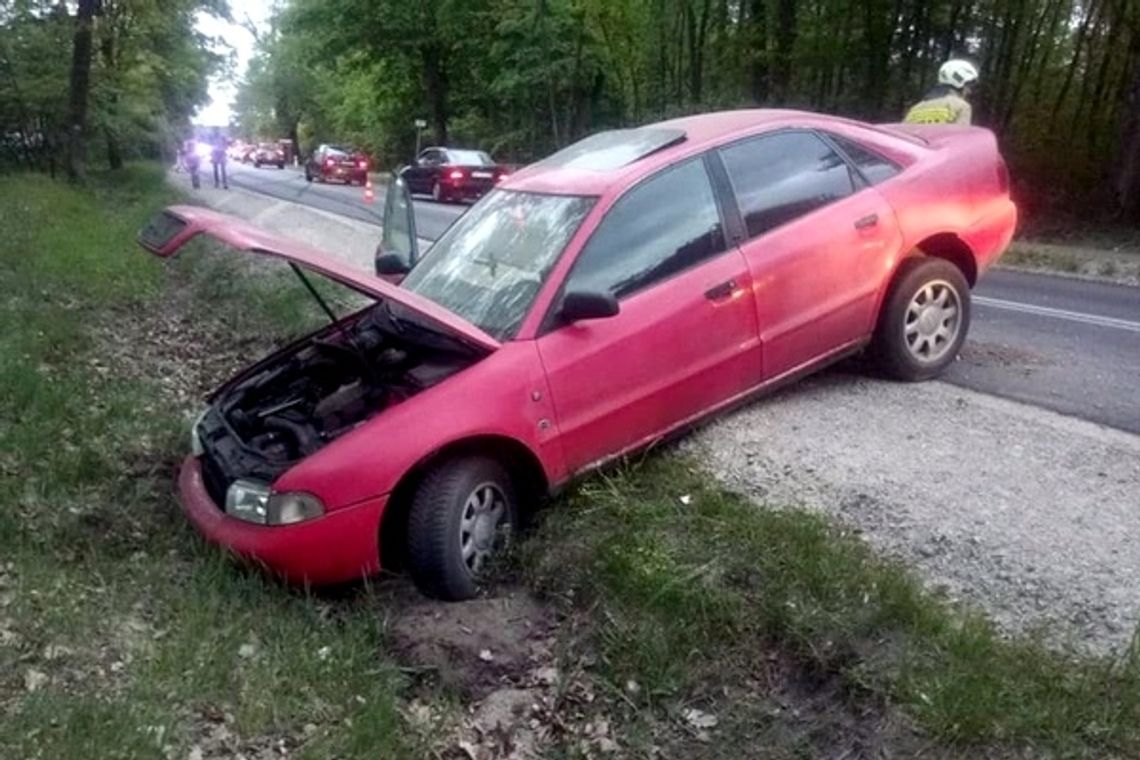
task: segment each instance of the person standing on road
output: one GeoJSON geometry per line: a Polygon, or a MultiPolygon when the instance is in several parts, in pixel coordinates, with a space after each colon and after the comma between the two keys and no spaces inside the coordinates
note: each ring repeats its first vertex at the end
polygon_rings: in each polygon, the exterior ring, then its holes
{"type": "Polygon", "coordinates": [[[226,143],[219,131],[215,129],[211,142],[211,160],[213,167],[213,179],[215,188],[221,187],[228,190],[228,181],[226,173],[226,143]]]}
{"type": "Polygon", "coordinates": [[[972,108],[967,99],[972,88],[979,78],[979,73],[975,65],[968,61],[960,59],[951,59],[942,65],[938,73],[938,83],[923,99],[909,110],[904,119],[905,124],[946,124],[969,125],[972,120],[972,108]]]}

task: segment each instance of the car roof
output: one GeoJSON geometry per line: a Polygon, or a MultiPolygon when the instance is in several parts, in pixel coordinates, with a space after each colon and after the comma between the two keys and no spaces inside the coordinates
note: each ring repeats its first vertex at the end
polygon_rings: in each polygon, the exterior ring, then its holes
{"type": "Polygon", "coordinates": [[[681,117],[626,130],[616,130],[591,136],[515,173],[501,185],[504,189],[557,194],[602,195],[613,189],[620,189],[661,168],[689,156],[701,153],[710,147],[763,130],[797,126],[835,129],[850,134],[851,129],[876,130],[872,125],[837,117],[802,111],[774,109],[742,109],[681,117]],[[615,144],[622,145],[624,135],[629,160],[616,163],[581,156],[583,143],[595,141],[601,150],[613,150],[615,144]],[[639,153],[633,146],[642,144],[646,149],[639,153]],[[613,140],[599,139],[602,135],[613,135],[613,140]]]}

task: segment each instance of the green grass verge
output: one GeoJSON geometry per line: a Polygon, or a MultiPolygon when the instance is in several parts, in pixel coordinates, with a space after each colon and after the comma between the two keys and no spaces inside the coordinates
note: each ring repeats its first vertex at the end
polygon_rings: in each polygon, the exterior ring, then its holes
{"type": "Polygon", "coordinates": [[[37,176],[9,176],[0,180],[0,279],[5,285],[0,304],[0,536],[0,727],[0,757],[45,758],[185,757],[195,745],[226,756],[284,747],[304,757],[420,757],[422,738],[404,722],[397,705],[404,679],[384,651],[382,614],[367,591],[332,607],[235,567],[199,541],[178,513],[171,490],[173,467],[185,448],[185,413],[168,391],[168,378],[153,376],[141,336],[174,355],[172,374],[180,373],[180,351],[208,363],[209,348],[196,345],[203,331],[233,338],[241,363],[260,353],[280,326],[299,331],[320,317],[299,287],[278,287],[290,274],[250,273],[239,260],[216,254],[166,267],[133,244],[135,233],[149,216],[172,198],[157,167],[135,166],[116,176],[95,176],[83,190],[37,176]],[[161,332],[182,324],[166,312],[180,299],[192,325],[169,340],[161,332]],[[119,341],[118,353],[106,352],[106,342],[119,341]]]}
{"type": "MultiPolygon", "coordinates": [[[[765,509],[715,487],[697,465],[677,456],[657,455],[636,467],[587,483],[546,519],[523,556],[537,587],[555,599],[572,600],[571,608],[589,611],[590,641],[600,649],[602,673],[617,692],[634,680],[638,707],[655,712],[703,693],[728,725],[744,704],[715,694],[719,686],[746,683],[766,657],[792,657],[808,681],[838,677],[847,699],[900,706],[928,738],[969,755],[969,747],[1027,748],[1054,756],[1140,755],[1140,661],[1134,652],[1118,661],[1069,658],[1028,640],[1005,641],[981,615],[954,608],[926,591],[900,566],[876,558],[862,541],[811,513],[765,509]]],[[[764,721],[729,728],[716,738],[722,745],[746,749],[764,721]]]]}

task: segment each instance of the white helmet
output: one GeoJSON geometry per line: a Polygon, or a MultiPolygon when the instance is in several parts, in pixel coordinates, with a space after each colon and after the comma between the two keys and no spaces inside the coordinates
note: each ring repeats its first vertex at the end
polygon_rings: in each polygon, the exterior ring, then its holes
{"type": "Polygon", "coordinates": [[[979,77],[978,69],[970,62],[959,59],[952,59],[943,64],[938,71],[938,83],[961,89],[977,81],[979,77]]]}

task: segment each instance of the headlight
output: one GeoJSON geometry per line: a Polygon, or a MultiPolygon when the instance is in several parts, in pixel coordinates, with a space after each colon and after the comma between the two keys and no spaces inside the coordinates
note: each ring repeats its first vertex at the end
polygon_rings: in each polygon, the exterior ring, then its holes
{"type": "Polygon", "coordinates": [[[298,491],[293,492],[277,493],[271,495],[268,500],[267,511],[267,524],[272,525],[285,525],[302,522],[322,516],[325,511],[323,503],[315,496],[309,493],[298,491]]]}
{"type": "Polygon", "coordinates": [[[229,485],[226,495],[225,512],[235,518],[255,523],[265,524],[269,497],[269,485],[258,481],[238,480],[229,485]]]}

